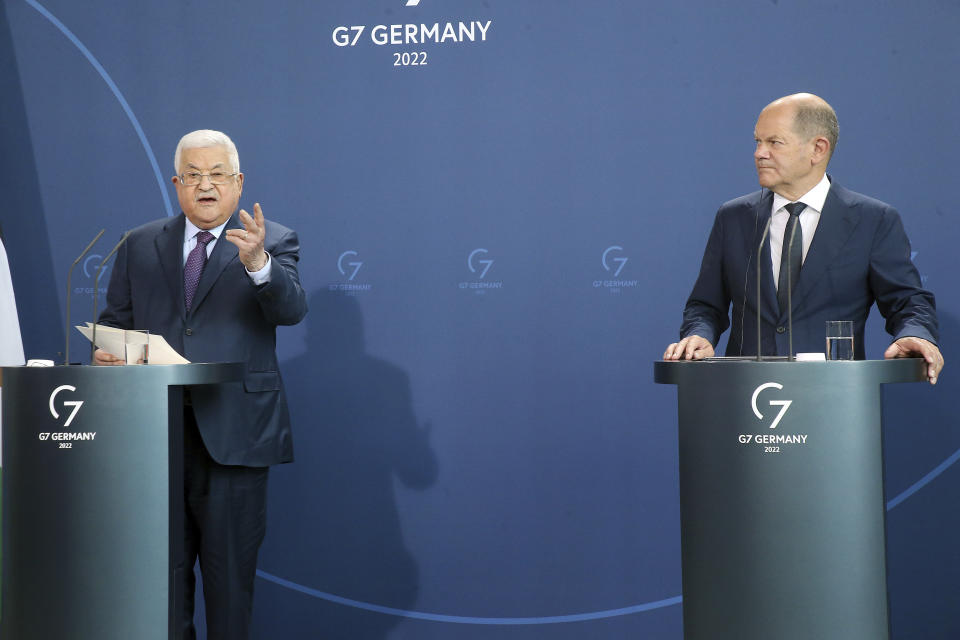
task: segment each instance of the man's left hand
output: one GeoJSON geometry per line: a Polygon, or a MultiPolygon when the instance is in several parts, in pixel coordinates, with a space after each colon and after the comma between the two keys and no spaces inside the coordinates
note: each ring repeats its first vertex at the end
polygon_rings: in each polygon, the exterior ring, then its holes
{"type": "Polygon", "coordinates": [[[936,384],[938,376],[944,365],[944,359],[938,347],[927,340],[916,337],[903,337],[892,343],[884,354],[885,359],[915,357],[922,357],[927,363],[928,367],[927,371],[928,379],[931,384],[936,384]]]}
{"type": "Polygon", "coordinates": [[[265,228],[264,217],[259,203],[254,204],[254,218],[242,208],[239,213],[239,218],[245,229],[230,229],[226,231],[226,239],[238,247],[240,260],[249,272],[257,272],[267,264],[267,256],[264,249],[265,228]]]}

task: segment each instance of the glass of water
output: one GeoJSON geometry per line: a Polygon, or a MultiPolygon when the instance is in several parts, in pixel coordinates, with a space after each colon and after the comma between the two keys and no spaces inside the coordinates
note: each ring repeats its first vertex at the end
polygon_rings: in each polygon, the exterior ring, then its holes
{"type": "Polygon", "coordinates": [[[125,330],[124,335],[125,358],[127,364],[148,364],[149,360],[149,330],[125,330]]]}
{"type": "Polygon", "coordinates": [[[854,346],[853,325],[853,321],[826,321],[826,360],[854,360],[854,346]]]}

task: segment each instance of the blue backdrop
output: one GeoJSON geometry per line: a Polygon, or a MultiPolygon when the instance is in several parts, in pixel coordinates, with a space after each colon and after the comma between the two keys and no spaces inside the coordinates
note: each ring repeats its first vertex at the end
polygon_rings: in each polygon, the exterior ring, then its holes
{"type": "MultiPolygon", "coordinates": [[[[188,130],[214,127],[235,138],[246,178],[242,207],[261,202],[266,216],[299,230],[310,313],[301,325],[280,330],[279,351],[293,409],[297,462],[272,471],[268,534],[260,558],[254,616],[258,638],[635,638],[680,639],[681,622],[675,390],[652,383],[652,362],[673,339],[718,204],[757,187],[751,158],[756,115],[771,99],[801,90],[818,93],[838,109],[842,135],[830,171],[844,185],[897,205],[914,244],[915,262],[938,299],[947,369],[939,384],[888,388],[886,431],[890,594],[895,638],[960,638],[960,515],[960,431],[952,402],[958,392],[952,352],[960,302],[949,272],[957,263],[956,173],[960,4],[947,0],[896,3],[775,0],[708,2],[478,0],[172,1],[122,4],[106,0],[3,0],[0,26],[2,225],[13,270],[27,357],[62,358],[66,268],[99,228],[108,228],[96,251],[102,256],[125,229],[178,212],[171,181],[174,144],[188,130]]],[[[95,263],[83,264],[73,278],[74,323],[89,319],[95,263]]],[[[888,341],[873,316],[867,357],[879,358],[888,341]]]]}

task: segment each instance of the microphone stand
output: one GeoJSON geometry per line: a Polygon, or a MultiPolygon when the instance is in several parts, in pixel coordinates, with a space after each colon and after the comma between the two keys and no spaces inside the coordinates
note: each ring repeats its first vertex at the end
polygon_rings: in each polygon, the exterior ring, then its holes
{"type": "Polygon", "coordinates": [[[66,290],[66,302],[65,351],[64,365],[69,365],[70,333],[70,327],[72,288],[71,286],[72,272],[81,259],[86,255],[105,232],[105,229],[101,229],[101,231],[94,237],[83,251],[73,262],[68,271],[66,290]]]}
{"type": "Polygon", "coordinates": [[[97,275],[95,280],[93,304],[93,326],[91,338],[91,362],[93,361],[96,347],[97,307],[97,303],[99,288],[99,280],[102,273],[102,268],[107,261],[113,256],[126,241],[130,233],[128,230],[120,240],[101,262],[97,269],[97,275]]]}
{"type": "Polygon", "coordinates": [[[757,298],[756,302],[757,314],[757,361],[762,361],[761,319],[761,259],[762,251],[772,223],[772,215],[770,215],[767,221],[762,234],[757,253],[757,298]]]}

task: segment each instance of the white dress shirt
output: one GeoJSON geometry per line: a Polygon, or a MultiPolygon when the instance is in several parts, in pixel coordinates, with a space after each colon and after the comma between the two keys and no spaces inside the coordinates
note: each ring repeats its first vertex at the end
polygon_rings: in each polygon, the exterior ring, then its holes
{"type": "MultiPolygon", "coordinates": [[[[805,261],[810,246],[818,225],[830,186],[829,180],[825,174],[820,181],[809,191],[796,201],[807,205],[798,216],[802,232],[802,261],[805,261]]],[[[784,207],[793,202],[774,192],[771,214],[772,218],[769,232],[769,236],[774,286],[778,286],[784,236],[790,216],[784,207]]]]}

